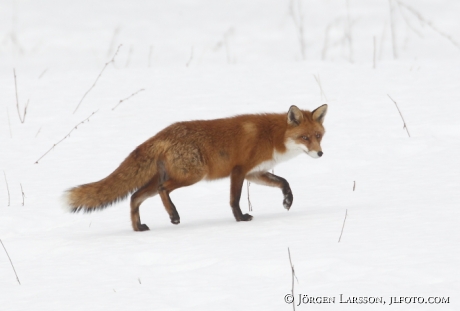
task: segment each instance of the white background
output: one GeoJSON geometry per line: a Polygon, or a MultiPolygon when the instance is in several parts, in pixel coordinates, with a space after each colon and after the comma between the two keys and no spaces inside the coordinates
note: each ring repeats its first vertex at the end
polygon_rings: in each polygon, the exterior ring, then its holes
{"type": "MultiPolygon", "coordinates": [[[[296,301],[298,293],[313,296],[382,296],[389,304],[391,296],[450,297],[450,304],[358,305],[345,304],[299,305],[297,310],[459,310],[460,240],[460,163],[460,46],[460,2],[454,0],[426,1],[403,0],[413,11],[392,0],[305,0],[294,3],[294,17],[303,16],[305,58],[302,54],[289,1],[101,1],[0,1],[0,175],[0,237],[10,256],[20,280],[19,286],[5,251],[0,247],[0,310],[290,310],[283,297],[291,291],[291,270],[287,251],[289,246],[298,281],[295,285],[296,301]],[[295,198],[290,212],[283,209],[280,190],[251,184],[250,188],[253,222],[236,223],[229,207],[229,179],[202,183],[175,191],[171,196],[181,217],[181,225],[172,226],[158,196],[148,200],[141,206],[141,218],[152,230],[140,233],[131,230],[128,200],[93,214],[66,214],[60,207],[59,197],[65,189],[106,177],[135,147],[171,123],[184,120],[217,118],[246,113],[286,112],[291,104],[310,110],[328,102],[322,159],[300,156],[275,168],[275,173],[288,179],[295,198]],[[13,68],[16,72],[20,114],[29,101],[25,121],[21,124],[17,109],[13,68]],[[95,110],[95,114],[35,164],[37,160],[95,110]],[[412,137],[408,137],[399,113],[387,93],[398,103],[412,137]],[[95,86],[89,90],[119,45],[123,44],[113,62],[106,67],[95,86]],[[347,215],[342,237],[338,244],[346,211],[347,215]],[[323,96],[314,75],[321,80],[323,96]],[[138,90],[142,91],[112,108],[138,90]],[[90,91],[73,114],[86,91],[90,91]]],[[[243,213],[248,211],[246,183],[241,202],[243,213]]]]}

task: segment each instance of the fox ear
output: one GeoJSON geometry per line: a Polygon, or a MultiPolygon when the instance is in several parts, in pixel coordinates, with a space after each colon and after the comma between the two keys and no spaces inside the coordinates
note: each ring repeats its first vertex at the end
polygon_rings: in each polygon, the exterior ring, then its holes
{"type": "Polygon", "coordinates": [[[325,116],[327,112],[327,108],[328,108],[327,104],[324,104],[313,111],[312,114],[313,119],[321,124],[323,123],[325,116]]]}
{"type": "Polygon", "coordinates": [[[295,126],[299,125],[303,119],[303,115],[302,111],[297,107],[298,106],[292,105],[289,110],[287,116],[288,125],[289,124],[295,126]]]}

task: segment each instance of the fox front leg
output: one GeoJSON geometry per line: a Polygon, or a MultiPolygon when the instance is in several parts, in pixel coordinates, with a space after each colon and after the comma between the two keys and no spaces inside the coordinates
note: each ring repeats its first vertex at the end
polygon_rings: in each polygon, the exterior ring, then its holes
{"type": "Polygon", "coordinates": [[[293,202],[293,195],[291,189],[287,180],[283,178],[268,172],[258,172],[256,173],[252,173],[246,176],[246,179],[257,184],[280,188],[282,191],[284,197],[283,202],[283,207],[289,210],[293,202]]]}
{"type": "Polygon", "coordinates": [[[245,171],[239,166],[237,166],[232,169],[230,180],[231,178],[230,203],[236,221],[251,221],[253,217],[249,214],[243,214],[239,205],[241,195],[242,187],[244,182],[245,176],[245,171]]]}

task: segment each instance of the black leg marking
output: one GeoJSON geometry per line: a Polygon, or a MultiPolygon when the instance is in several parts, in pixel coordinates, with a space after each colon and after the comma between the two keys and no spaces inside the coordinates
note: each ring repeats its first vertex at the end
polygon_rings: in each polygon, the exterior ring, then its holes
{"type": "Polygon", "coordinates": [[[243,184],[245,178],[245,174],[243,170],[240,166],[236,166],[232,171],[230,176],[231,180],[231,196],[230,203],[234,217],[235,217],[236,221],[251,221],[254,217],[248,214],[243,214],[239,205],[241,194],[243,184]]]}
{"type": "Polygon", "coordinates": [[[139,212],[139,208],[143,201],[150,197],[151,197],[157,194],[158,181],[158,177],[156,174],[150,181],[134,193],[131,197],[131,216],[132,226],[134,231],[144,231],[149,230],[148,226],[144,224],[141,224],[139,212]]]}
{"type": "Polygon", "coordinates": [[[284,196],[283,203],[284,209],[285,207],[288,211],[292,205],[293,201],[293,195],[291,189],[287,180],[283,178],[268,172],[262,172],[258,173],[253,173],[246,176],[246,179],[257,184],[260,184],[268,186],[280,188],[284,196]]]}
{"type": "Polygon", "coordinates": [[[138,231],[146,231],[150,230],[148,226],[145,224],[139,224],[138,227],[138,231]]]}

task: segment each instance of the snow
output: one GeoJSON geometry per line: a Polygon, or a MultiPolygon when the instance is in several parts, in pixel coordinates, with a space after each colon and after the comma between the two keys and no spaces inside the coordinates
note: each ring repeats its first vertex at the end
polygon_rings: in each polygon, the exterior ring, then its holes
{"type": "MultiPolygon", "coordinates": [[[[393,58],[388,1],[349,0],[349,11],[345,1],[302,1],[305,27],[306,60],[302,62],[296,30],[289,12],[289,1],[129,1],[22,1],[4,1],[0,6],[0,171],[0,237],[10,256],[22,285],[18,283],[5,251],[0,247],[0,310],[290,310],[283,297],[291,292],[291,270],[288,254],[289,247],[298,280],[295,284],[296,305],[299,293],[314,297],[383,296],[388,305],[393,296],[450,297],[450,304],[394,304],[390,306],[345,304],[300,304],[296,309],[333,310],[459,310],[460,214],[459,176],[460,140],[460,49],[406,10],[395,9],[395,25],[398,59],[393,58]],[[295,200],[289,212],[283,208],[281,190],[252,184],[249,188],[254,218],[251,222],[235,222],[229,204],[229,179],[200,183],[172,192],[171,197],[181,217],[181,225],[172,225],[157,195],[141,205],[141,218],[152,230],[145,232],[132,232],[128,200],[93,214],[71,214],[61,210],[60,197],[67,188],[105,178],[135,147],[171,123],[184,120],[220,118],[237,114],[268,112],[287,112],[291,104],[310,111],[325,103],[329,104],[322,147],[324,154],[319,160],[303,154],[277,166],[274,173],[289,180],[295,200]],[[25,123],[21,123],[17,115],[13,68],[16,72],[20,111],[29,100],[25,123]],[[120,43],[123,47],[73,114],[84,93],[88,91],[120,43]],[[352,55],[346,40],[347,13],[352,21],[352,55]],[[98,111],[41,159],[39,158],[94,112],[98,111]],[[408,136],[396,107],[388,95],[397,102],[412,137],[408,136]],[[373,39],[375,35],[377,62],[373,69],[373,39]],[[325,48],[326,29],[329,25],[329,47],[325,48]],[[125,101],[118,103],[141,89],[145,89],[125,101]],[[347,213],[340,244],[338,239],[347,213]],[[321,81],[323,96],[314,75],[321,81]]],[[[403,1],[453,40],[459,42],[459,1],[403,1]]],[[[248,212],[247,188],[244,184],[241,204],[244,213],[248,212]]]]}

